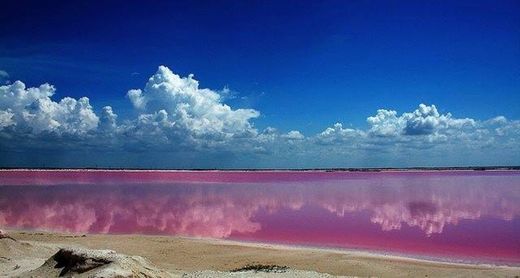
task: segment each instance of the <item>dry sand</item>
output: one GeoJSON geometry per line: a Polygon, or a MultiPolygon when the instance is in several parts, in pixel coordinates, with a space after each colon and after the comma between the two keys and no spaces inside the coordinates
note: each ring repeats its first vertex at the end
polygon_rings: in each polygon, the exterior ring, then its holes
{"type": "Polygon", "coordinates": [[[9,235],[16,240],[6,239],[0,240],[0,276],[14,276],[39,267],[62,247],[84,247],[94,249],[110,249],[122,254],[144,257],[156,266],[176,276],[195,277],[213,277],[217,276],[236,277],[249,277],[254,273],[229,273],[228,271],[251,264],[257,264],[287,266],[292,270],[281,274],[272,274],[258,273],[259,276],[271,275],[283,277],[324,277],[332,275],[367,277],[519,277],[520,267],[447,263],[354,251],[344,251],[299,247],[291,247],[276,245],[245,243],[221,240],[196,239],[177,237],[130,235],[80,235],[27,231],[8,231],[9,235]]]}

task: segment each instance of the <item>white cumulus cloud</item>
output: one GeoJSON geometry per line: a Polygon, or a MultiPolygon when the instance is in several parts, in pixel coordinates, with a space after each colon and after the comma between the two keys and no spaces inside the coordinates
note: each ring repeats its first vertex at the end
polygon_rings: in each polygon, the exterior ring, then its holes
{"type": "Polygon", "coordinates": [[[97,128],[99,119],[93,111],[88,98],[84,97],[77,100],[73,98],[65,97],[57,103],[51,99],[55,92],[55,88],[48,84],[44,84],[37,88],[27,88],[20,80],[8,85],[0,86],[0,126],[6,127],[13,126],[19,132],[26,132],[34,134],[38,134],[44,132],[50,132],[60,134],[82,134],[97,128]]]}
{"type": "Polygon", "coordinates": [[[324,144],[329,144],[348,143],[346,142],[352,143],[353,140],[364,136],[365,133],[361,130],[349,128],[344,128],[342,123],[337,123],[330,127],[326,128],[325,130],[317,135],[318,142],[324,144]]]}
{"type": "Polygon", "coordinates": [[[371,127],[369,131],[372,134],[383,136],[395,136],[399,135],[402,131],[402,121],[397,115],[396,111],[392,110],[378,109],[376,115],[367,118],[367,121],[371,127]]]}
{"type": "Polygon", "coordinates": [[[370,133],[379,136],[417,135],[429,135],[444,131],[451,128],[456,128],[473,127],[475,124],[475,120],[466,118],[453,118],[450,113],[442,114],[439,113],[435,105],[430,105],[420,104],[418,108],[412,112],[403,113],[400,117],[395,110],[378,109],[376,116],[367,117],[367,121],[370,126],[370,133]]]}
{"type": "Polygon", "coordinates": [[[114,113],[114,112],[111,106],[107,106],[103,107],[102,112],[100,118],[100,123],[99,127],[103,130],[108,131],[115,130],[117,127],[117,119],[118,115],[114,113]]]}
{"type": "Polygon", "coordinates": [[[236,136],[248,136],[256,134],[256,130],[254,129],[250,120],[259,116],[259,112],[253,109],[233,109],[222,102],[222,98],[216,91],[199,88],[199,82],[190,75],[186,77],[181,77],[164,66],[160,66],[158,70],[148,81],[144,89],[133,89],[128,92],[128,96],[135,108],[144,114],[152,115],[160,111],[164,111],[162,120],[169,122],[172,128],[177,129],[177,132],[184,131],[187,136],[192,136],[196,138],[211,138],[226,139],[236,136]]]}
{"type": "Polygon", "coordinates": [[[287,134],[283,134],[282,137],[283,138],[291,140],[302,140],[306,137],[298,131],[296,130],[291,130],[293,131],[289,131],[287,134]]]}

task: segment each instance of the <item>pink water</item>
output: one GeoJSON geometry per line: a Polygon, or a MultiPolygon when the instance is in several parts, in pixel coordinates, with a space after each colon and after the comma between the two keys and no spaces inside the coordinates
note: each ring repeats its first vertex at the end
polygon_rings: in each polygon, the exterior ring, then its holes
{"type": "Polygon", "coordinates": [[[446,260],[459,260],[477,262],[493,262],[518,265],[520,261],[520,172],[510,171],[479,172],[475,171],[441,172],[391,172],[369,173],[327,172],[173,172],[74,171],[1,171],[0,176],[0,227],[62,231],[81,233],[131,233],[204,237],[312,246],[369,250],[446,260]]]}

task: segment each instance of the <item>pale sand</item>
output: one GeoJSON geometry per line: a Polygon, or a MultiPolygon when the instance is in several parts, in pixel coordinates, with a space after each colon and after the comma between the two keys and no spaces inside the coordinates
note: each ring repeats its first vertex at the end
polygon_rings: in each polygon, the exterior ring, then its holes
{"type": "Polygon", "coordinates": [[[305,270],[338,275],[368,277],[519,277],[520,267],[447,263],[408,258],[395,256],[374,254],[366,252],[334,250],[300,247],[293,247],[265,244],[245,243],[221,240],[196,239],[177,237],[130,235],[80,235],[27,231],[7,231],[17,242],[15,247],[0,244],[0,276],[11,275],[39,266],[62,246],[81,246],[94,249],[110,249],[120,253],[145,257],[155,265],[175,275],[207,270],[228,271],[250,264],[273,264],[288,267],[295,270],[305,270]],[[14,269],[18,263],[18,269],[14,269]]]}

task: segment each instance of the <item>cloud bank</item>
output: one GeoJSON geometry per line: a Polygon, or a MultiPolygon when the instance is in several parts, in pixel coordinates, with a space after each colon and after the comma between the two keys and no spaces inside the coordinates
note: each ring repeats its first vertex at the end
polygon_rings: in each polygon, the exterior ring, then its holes
{"type": "Polygon", "coordinates": [[[112,107],[104,106],[97,113],[87,97],[54,99],[55,88],[49,84],[29,88],[20,80],[0,86],[0,166],[54,166],[58,167],[79,166],[212,168],[285,167],[376,167],[425,165],[495,165],[520,164],[520,121],[499,116],[485,120],[456,117],[449,113],[442,113],[435,105],[421,104],[413,111],[400,114],[396,110],[380,109],[367,118],[367,128],[347,128],[344,123],[335,123],[318,134],[305,136],[298,129],[283,133],[271,127],[259,131],[253,122],[261,113],[253,109],[234,109],[225,103],[227,89],[218,91],[200,87],[193,75],[182,77],[161,65],[144,87],[128,90],[127,97],[137,116],[132,119],[120,119],[112,107]]]}

